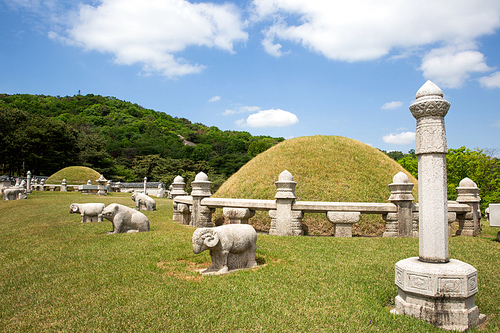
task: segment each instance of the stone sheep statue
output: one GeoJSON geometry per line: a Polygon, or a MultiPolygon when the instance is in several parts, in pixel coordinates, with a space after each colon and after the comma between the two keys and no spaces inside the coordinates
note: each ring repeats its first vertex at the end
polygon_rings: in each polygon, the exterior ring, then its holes
{"type": "Polygon", "coordinates": [[[112,222],[113,226],[113,230],[108,232],[108,234],[141,232],[149,231],[149,220],[144,214],[126,206],[114,203],[106,207],[102,212],[103,217],[107,219],[112,222]]]}
{"type": "Polygon", "coordinates": [[[150,197],[142,193],[134,192],[131,197],[132,201],[136,202],[136,210],[151,211],[157,210],[156,209],[156,202],[150,197]]]}
{"type": "Polygon", "coordinates": [[[252,268],[257,266],[255,257],[256,249],[257,234],[255,230],[251,225],[245,224],[229,224],[211,228],[199,228],[194,231],[192,238],[193,253],[198,254],[206,250],[210,250],[211,260],[211,264],[209,268],[201,272],[203,274],[212,274],[217,275],[227,273],[229,270],[241,268],[252,268]]]}
{"type": "Polygon", "coordinates": [[[81,214],[81,223],[88,222],[103,222],[103,217],[102,212],[105,208],[105,204],[101,203],[87,203],[81,204],[73,203],[70,205],[69,212],[70,214],[77,213],[81,214]]]}

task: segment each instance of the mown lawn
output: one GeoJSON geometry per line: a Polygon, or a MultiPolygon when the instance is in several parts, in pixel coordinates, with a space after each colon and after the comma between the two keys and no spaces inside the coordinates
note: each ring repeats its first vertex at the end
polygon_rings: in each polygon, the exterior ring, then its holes
{"type": "MultiPolygon", "coordinates": [[[[355,238],[346,239],[323,237],[282,237],[259,234],[257,256],[261,268],[227,275],[203,277],[195,270],[209,265],[209,253],[194,255],[191,246],[192,228],[172,222],[171,200],[156,198],[158,211],[144,213],[150,218],[151,232],[111,235],[105,233],[113,228],[108,220],[102,223],[79,223],[80,215],[69,214],[69,204],[88,202],[120,203],[134,208],[129,194],[116,194],[100,197],[76,193],[36,192],[24,200],[0,202],[0,332],[32,331],[83,332],[392,332],[436,332],[440,330],[410,317],[393,315],[388,311],[398,290],[394,283],[394,265],[398,260],[418,255],[418,239],[355,238]]],[[[488,323],[482,332],[500,332],[500,244],[494,238],[499,229],[484,226],[482,237],[454,237],[450,239],[450,257],[465,261],[479,270],[479,292],[475,297],[481,313],[488,315],[488,323]]]]}

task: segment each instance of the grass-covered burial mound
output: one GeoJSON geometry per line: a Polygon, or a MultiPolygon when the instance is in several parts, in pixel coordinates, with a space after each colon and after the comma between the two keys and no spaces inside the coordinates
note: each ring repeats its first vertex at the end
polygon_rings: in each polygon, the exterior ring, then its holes
{"type": "MultiPolygon", "coordinates": [[[[255,157],[224,183],[214,195],[214,197],[225,198],[273,199],[276,193],[275,182],[282,171],[287,170],[292,174],[297,185],[295,191],[298,200],[344,202],[387,202],[390,195],[388,184],[392,183],[393,176],[401,171],[408,175],[411,183],[417,184],[417,180],[406,171],[395,161],[377,149],[356,140],[337,136],[311,136],[286,140],[255,157]]],[[[359,225],[354,225],[353,233],[359,235],[381,235],[384,229],[384,223],[380,215],[362,215],[359,225]]],[[[333,235],[333,227],[323,214],[306,214],[303,221],[310,235],[333,235]]],[[[267,231],[271,225],[267,212],[258,212],[250,221],[258,230],[267,231]]],[[[416,185],[412,193],[417,200],[416,185]]],[[[222,213],[217,212],[216,216],[220,218],[222,213]]]]}
{"type": "Polygon", "coordinates": [[[52,175],[47,179],[46,184],[60,184],[64,178],[65,180],[66,178],[67,184],[76,185],[82,185],[86,184],[88,180],[91,180],[93,184],[96,184],[96,180],[100,177],[100,174],[96,171],[90,168],[82,166],[72,166],[64,168],[52,175]]]}

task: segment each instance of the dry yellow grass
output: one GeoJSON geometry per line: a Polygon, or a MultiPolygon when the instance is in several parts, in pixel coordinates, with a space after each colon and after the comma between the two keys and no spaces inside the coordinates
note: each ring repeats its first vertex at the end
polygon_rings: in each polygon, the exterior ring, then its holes
{"type": "MultiPolygon", "coordinates": [[[[214,197],[262,199],[273,199],[276,192],[275,182],[282,171],[289,170],[297,183],[295,192],[299,200],[345,202],[386,202],[390,195],[388,184],[392,183],[393,176],[401,171],[408,175],[410,182],[417,184],[417,180],[396,162],[377,149],[356,140],[337,136],[311,136],[286,140],[255,157],[224,183],[214,195],[214,197]]],[[[383,230],[383,222],[380,216],[363,216],[361,222],[354,228],[357,235],[380,235],[383,230]]],[[[333,226],[322,216],[306,216],[303,221],[311,234],[331,235],[333,226]]],[[[265,212],[257,214],[250,222],[258,229],[267,230],[269,226],[269,219],[265,212]]],[[[417,198],[416,185],[413,194],[417,198]]]]}

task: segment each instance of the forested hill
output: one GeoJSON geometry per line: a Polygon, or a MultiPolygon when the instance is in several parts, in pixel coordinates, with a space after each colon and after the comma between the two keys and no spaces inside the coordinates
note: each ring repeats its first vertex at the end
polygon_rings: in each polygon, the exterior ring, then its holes
{"type": "Polygon", "coordinates": [[[66,166],[81,165],[93,168],[109,179],[125,181],[137,181],[146,176],[153,181],[171,182],[177,174],[189,179],[200,171],[206,172],[217,182],[221,182],[235,172],[254,156],[285,139],[265,136],[254,137],[247,132],[223,131],[214,126],[208,127],[199,123],[191,123],[188,119],[173,117],[165,113],[143,108],[139,105],[109,97],[89,94],[61,97],[21,94],[12,95],[0,94],[0,165],[2,174],[23,175],[29,170],[36,175],[49,175],[66,166]]]}

